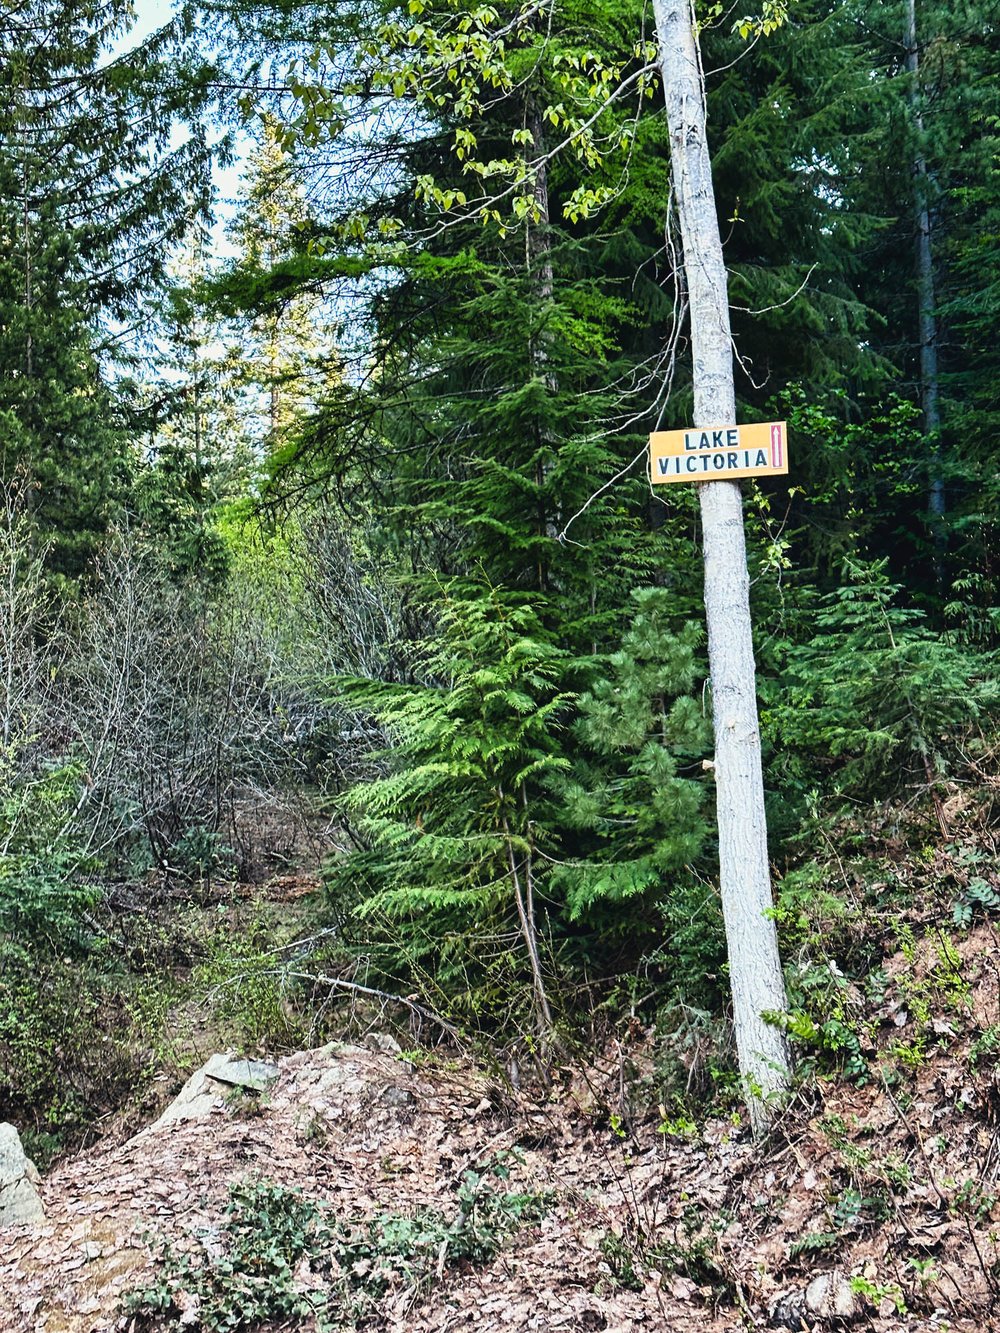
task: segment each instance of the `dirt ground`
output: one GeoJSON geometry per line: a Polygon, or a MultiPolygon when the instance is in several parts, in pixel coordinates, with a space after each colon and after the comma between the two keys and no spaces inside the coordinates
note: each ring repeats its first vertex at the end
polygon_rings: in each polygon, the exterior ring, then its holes
{"type": "Polygon", "coordinates": [[[756,1148],[732,1119],[666,1133],[656,1112],[624,1124],[607,1110],[621,1071],[616,1057],[586,1071],[561,1071],[543,1104],[502,1087],[464,1060],[433,1059],[416,1067],[396,1054],[363,1046],[332,1045],[281,1060],[279,1081],[261,1101],[217,1102],[206,1118],[143,1131],[125,1143],[94,1147],[58,1167],[42,1182],[47,1223],[6,1233],[0,1253],[0,1329],[14,1333],[125,1333],[122,1296],[155,1274],[162,1240],[195,1251],[218,1235],[230,1182],[260,1177],[301,1191],[347,1221],[432,1206],[447,1213],[464,1172],[510,1152],[516,1185],[548,1194],[548,1208],[487,1265],[449,1270],[417,1297],[404,1282],[384,1294],[374,1328],[429,1333],[451,1330],[666,1330],[687,1333],[774,1327],[825,1328],[840,1325],[820,1312],[777,1323],[819,1274],[853,1289],[852,1326],[882,1331],[989,1329],[997,1282],[995,1179],[999,1136],[983,1089],[956,1085],[954,1061],[928,1059],[910,1091],[832,1083],[796,1097],[768,1144],[756,1148]]]}

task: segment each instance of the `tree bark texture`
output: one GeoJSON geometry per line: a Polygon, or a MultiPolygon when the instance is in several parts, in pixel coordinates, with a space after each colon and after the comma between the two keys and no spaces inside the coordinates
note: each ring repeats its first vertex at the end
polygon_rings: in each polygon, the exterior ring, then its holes
{"type": "MultiPolygon", "coordinates": [[[[739,1062],[753,1131],[760,1136],[769,1121],[768,1099],[787,1086],[789,1059],[784,1032],[761,1015],[785,1011],[786,1005],[771,895],[741,489],[737,481],[699,483],[704,549],[704,585],[714,722],[721,888],[739,1062]]],[[[690,0],[653,0],[671,146],[674,197],[679,220],[690,311],[694,383],[694,426],[701,427],[735,424],[736,418],[728,293],[705,127],[705,99],[690,0]]]]}
{"type": "Polygon", "coordinates": [[[938,340],[932,242],[932,225],[928,197],[929,175],[922,147],[924,125],[920,102],[919,71],[919,51],[917,33],[916,0],[907,0],[905,41],[906,47],[906,68],[910,78],[910,97],[914,128],[918,137],[918,145],[913,161],[916,283],[919,313],[921,401],[925,433],[931,444],[931,457],[928,506],[932,521],[944,516],[946,504],[943,478],[941,474],[938,340]]]}

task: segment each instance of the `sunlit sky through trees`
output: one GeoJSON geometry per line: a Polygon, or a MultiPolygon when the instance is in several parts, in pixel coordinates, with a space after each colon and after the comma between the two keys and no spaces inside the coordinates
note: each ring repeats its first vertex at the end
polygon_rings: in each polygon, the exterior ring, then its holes
{"type": "MultiPolygon", "coordinates": [[[[215,246],[221,254],[230,250],[225,233],[239,191],[246,146],[245,137],[237,134],[237,157],[230,165],[223,167],[216,163],[214,169],[214,177],[216,189],[216,225],[214,229],[215,246]]],[[[173,11],[173,6],[163,0],[135,0],[136,24],[123,46],[133,46],[168,21],[173,11]]]]}

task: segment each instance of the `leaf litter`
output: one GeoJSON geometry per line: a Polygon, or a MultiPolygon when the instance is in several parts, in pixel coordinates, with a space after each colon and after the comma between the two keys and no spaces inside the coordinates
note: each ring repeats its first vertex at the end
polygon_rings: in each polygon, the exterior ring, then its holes
{"type": "MultiPolygon", "coordinates": [[[[816,1081],[785,1110],[768,1144],[755,1147],[740,1124],[720,1118],[671,1134],[653,1106],[633,1106],[624,1123],[608,1109],[621,1106],[621,1051],[581,1071],[559,1070],[544,1102],[500,1084],[464,1057],[411,1062],[386,1050],[339,1043],[286,1057],[271,1092],[232,1104],[220,1099],[206,1117],[142,1131],[124,1143],[99,1145],[59,1165],[43,1182],[46,1224],[7,1231],[0,1254],[0,1329],[5,1333],[127,1333],[123,1297],[157,1276],[164,1240],[175,1250],[209,1254],[220,1247],[229,1186],[248,1179],[269,1180],[300,1192],[345,1223],[452,1208],[458,1182],[499,1153],[510,1154],[516,1188],[545,1192],[551,1203],[486,1264],[443,1267],[432,1284],[412,1290],[401,1273],[359,1327],[406,1333],[660,1330],[707,1333],[774,1327],[962,1331],[987,1329],[1000,1297],[1000,1093],[995,1070],[968,1055],[988,1013],[1000,1014],[997,971],[981,960],[996,942],[985,925],[962,939],[960,963],[971,978],[968,1005],[923,1019],[939,1041],[904,1080],[816,1081]],[[830,1292],[851,1293],[852,1313],[837,1315],[830,1292]],[[807,1304],[806,1293],[823,1288],[828,1306],[807,1304]]],[[[908,1014],[901,1030],[889,998],[873,1040],[887,1050],[918,1021],[908,1014]]],[[[627,1056],[640,1075],[652,1068],[652,1039],[639,1031],[627,1056]]]]}

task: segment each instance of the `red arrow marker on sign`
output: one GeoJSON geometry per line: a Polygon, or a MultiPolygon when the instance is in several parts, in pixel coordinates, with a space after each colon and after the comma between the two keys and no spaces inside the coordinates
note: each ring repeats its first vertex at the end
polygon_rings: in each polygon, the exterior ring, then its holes
{"type": "Polygon", "coordinates": [[[773,467],[778,468],[782,466],[782,428],[780,423],[776,423],[771,425],[771,462],[773,467]]]}

